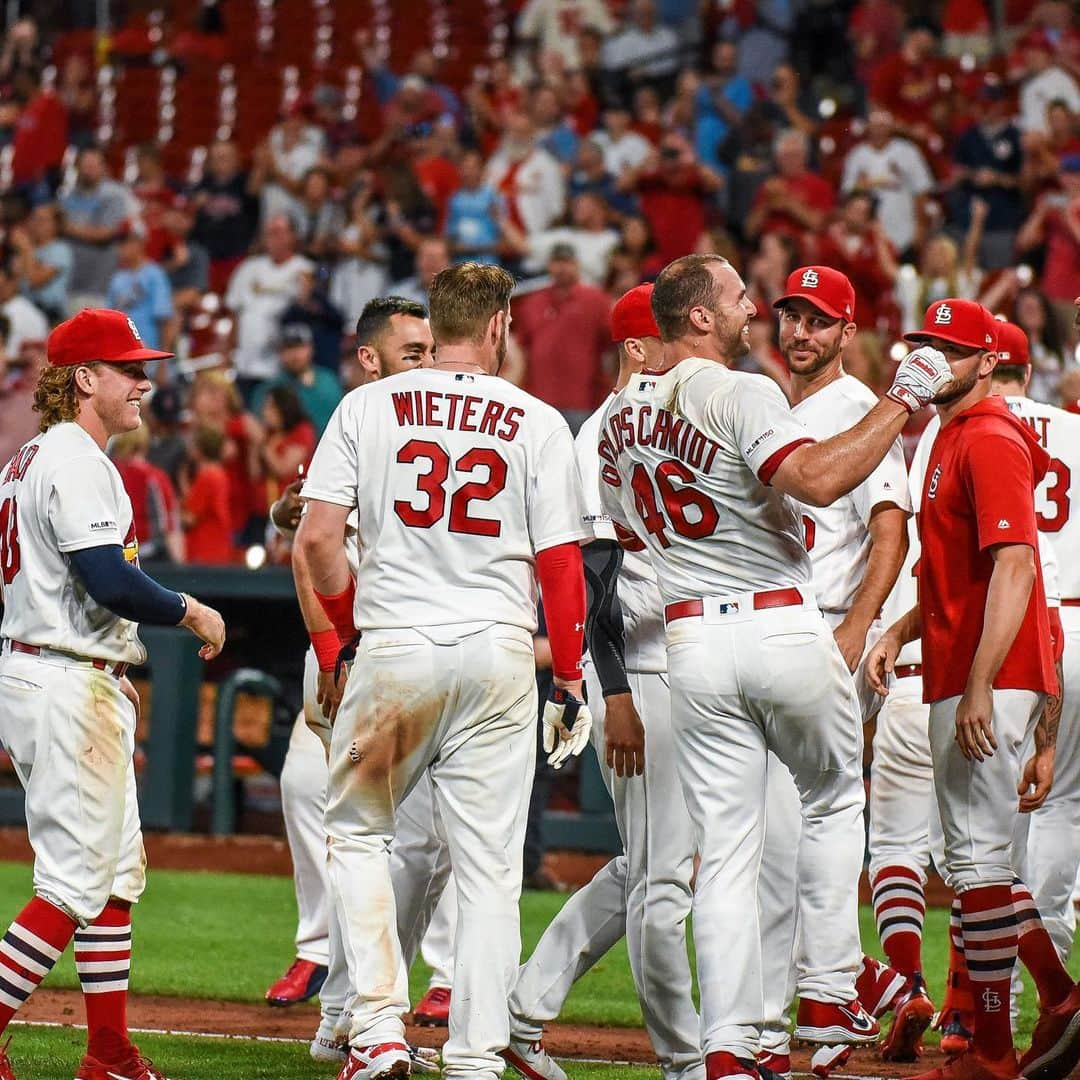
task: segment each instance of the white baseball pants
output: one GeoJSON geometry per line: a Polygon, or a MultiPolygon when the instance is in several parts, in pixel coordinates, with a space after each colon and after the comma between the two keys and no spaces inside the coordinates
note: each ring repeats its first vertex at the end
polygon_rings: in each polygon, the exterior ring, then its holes
{"type": "Polygon", "coordinates": [[[862,725],[853,682],[825,620],[814,604],[754,611],[752,595],[704,600],[704,616],[678,619],[666,627],[677,765],[701,856],[693,907],[702,1016],[703,1053],[723,1050],[748,1059],[758,1053],[765,1010],[758,892],[765,819],[767,752],[771,749],[793,774],[802,805],[803,829],[797,864],[799,918],[817,932],[804,936],[798,982],[803,993],[820,1001],[845,1003],[855,998],[854,981],[860,958],[857,887],[863,851],[862,725]]]}
{"type": "Polygon", "coordinates": [[[520,628],[497,624],[478,630],[474,626],[364,631],[332,736],[326,822],[332,895],[342,920],[349,977],[354,990],[350,1043],[356,1047],[404,1040],[401,1016],[409,1007],[407,978],[399,939],[389,860],[395,810],[428,767],[457,882],[459,908],[449,1038],[442,1053],[448,1076],[502,1073],[500,1052],[510,1040],[507,1002],[520,951],[519,909],[524,832],[530,791],[521,779],[532,774],[535,755],[536,691],[531,634],[520,628]]]}
{"type": "Polygon", "coordinates": [[[55,653],[41,656],[10,652],[5,644],[0,660],[0,740],[8,752],[25,791],[25,812],[30,843],[34,851],[34,893],[65,911],[84,928],[101,913],[110,896],[135,903],[145,888],[145,861],[133,764],[136,715],[114,675],[55,653]]]}

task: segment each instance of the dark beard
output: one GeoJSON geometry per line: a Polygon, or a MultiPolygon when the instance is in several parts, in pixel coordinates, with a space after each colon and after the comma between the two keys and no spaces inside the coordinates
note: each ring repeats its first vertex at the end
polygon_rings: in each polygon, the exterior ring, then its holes
{"type": "Polygon", "coordinates": [[[944,388],[932,399],[932,403],[937,405],[950,404],[967,394],[975,385],[978,380],[978,375],[974,372],[968,379],[961,381],[955,381],[944,388]]]}

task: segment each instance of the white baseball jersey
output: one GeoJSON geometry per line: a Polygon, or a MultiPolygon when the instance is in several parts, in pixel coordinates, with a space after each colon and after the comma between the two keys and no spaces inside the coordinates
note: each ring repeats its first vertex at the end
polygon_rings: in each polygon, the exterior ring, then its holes
{"type": "Polygon", "coordinates": [[[774,382],[762,375],[737,372],[703,358],[688,358],[662,376],[642,372],[608,404],[599,443],[602,503],[607,513],[646,543],[655,566],[664,564],[657,579],[664,602],[810,584],[811,569],[794,503],[767,483],[786,455],[799,445],[813,441],[774,382]]]}
{"type": "MultiPolygon", "coordinates": [[[[814,507],[797,502],[803,525],[805,543],[811,559],[814,586],[819,606],[827,612],[847,613],[863,577],[871,544],[868,528],[873,508],[888,502],[909,513],[912,508],[901,439],[897,438],[887,455],[865,481],[827,507],[814,507]]],[[[844,374],[792,407],[792,411],[815,439],[826,439],[855,426],[878,401],[877,396],[854,376],[844,374]]]]}
{"type": "Polygon", "coordinates": [[[1036,489],[1035,502],[1037,523],[1042,537],[1046,538],[1056,557],[1059,596],[1067,601],[1080,599],[1080,514],[1074,511],[1080,501],[1080,417],[1053,406],[1024,397],[1008,396],[1005,400],[1011,411],[1032,430],[1052,459],[1049,471],[1036,489]]]}
{"type": "Polygon", "coordinates": [[[507,623],[535,633],[537,592],[534,569],[535,552],[592,536],[583,525],[583,500],[569,428],[556,410],[497,376],[417,368],[358,388],[343,398],[317,448],[303,490],[304,497],[357,509],[359,556],[354,617],[358,630],[442,625],[476,621],[507,623]]]}
{"type": "MultiPolygon", "coordinates": [[[[624,622],[624,658],[627,672],[666,672],[667,666],[663,606],[654,569],[645,550],[625,550],[617,582],[617,594],[624,622]]],[[[600,459],[597,448],[602,422],[613,395],[582,424],[574,442],[584,495],[585,524],[597,539],[616,540],[616,533],[610,516],[605,513],[601,503],[600,459]]]]}
{"type": "Polygon", "coordinates": [[[106,545],[120,545],[128,562],[137,563],[138,548],[131,504],[117,469],[88,433],[76,423],[66,422],[54,426],[24,445],[0,472],[0,567],[3,584],[4,614],[0,632],[3,637],[84,657],[116,662],[143,663],[147,654],[137,635],[137,623],[120,618],[95,602],[71,567],[67,552],[106,545]]]}

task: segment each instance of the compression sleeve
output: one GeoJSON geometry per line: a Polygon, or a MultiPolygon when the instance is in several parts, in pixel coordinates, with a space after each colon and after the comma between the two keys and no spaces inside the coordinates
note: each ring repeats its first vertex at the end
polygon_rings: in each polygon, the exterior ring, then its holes
{"type": "Polygon", "coordinates": [[[86,590],[95,602],[121,618],[150,625],[177,625],[184,618],[187,608],[186,603],[180,594],[161,586],[136,566],[127,562],[120,545],[103,545],[70,551],[67,554],[76,573],[86,590]]]}
{"type": "Polygon", "coordinates": [[[546,548],[536,554],[537,575],[543,597],[544,609],[552,655],[552,669],[555,677],[569,681],[581,679],[581,661],[585,618],[586,596],[581,548],[577,540],[546,548]]]}
{"type": "Polygon", "coordinates": [[[585,578],[588,594],[588,612],[586,624],[586,636],[590,655],[605,696],[630,692],[626,672],[624,654],[625,639],[623,618],[616,586],[624,552],[617,542],[609,540],[597,540],[583,547],[583,557],[585,578]]]}

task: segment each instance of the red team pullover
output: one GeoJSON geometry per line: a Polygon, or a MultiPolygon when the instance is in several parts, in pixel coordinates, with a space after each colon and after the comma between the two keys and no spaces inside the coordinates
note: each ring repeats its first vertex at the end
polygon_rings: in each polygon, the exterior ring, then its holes
{"type": "MultiPolygon", "coordinates": [[[[992,396],[977,403],[943,426],[930,453],[919,521],[922,543],[919,579],[922,624],[924,699],[927,703],[963,694],[981,635],[993,560],[990,548],[1002,544],[1025,544],[1038,551],[1033,489],[1046,473],[1050,460],[1031,430],[1012,416],[1002,398],[992,396]]],[[[1057,689],[1041,563],[1035,559],[1036,574],[1024,620],[992,686],[996,689],[1022,689],[1053,694],[1057,689]]]]}

